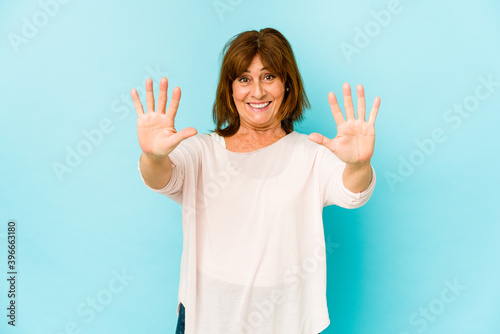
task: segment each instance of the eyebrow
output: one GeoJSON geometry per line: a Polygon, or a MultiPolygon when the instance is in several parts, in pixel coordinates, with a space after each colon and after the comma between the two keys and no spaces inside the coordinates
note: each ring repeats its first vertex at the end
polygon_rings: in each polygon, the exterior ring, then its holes
{"type": "MultiPolygon", "coordinates": [[[[261,71],[265,70],[268,68],[264,67],[259,70],[261,71]]],[[[250,73],[250,71],[248,69],[244,72],[242,73],[250,73]]]]}

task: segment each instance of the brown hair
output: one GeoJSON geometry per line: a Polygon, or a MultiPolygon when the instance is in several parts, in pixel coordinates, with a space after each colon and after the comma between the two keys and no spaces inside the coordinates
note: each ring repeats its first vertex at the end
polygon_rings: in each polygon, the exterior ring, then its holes
{"type": "Polygon", "coordinates": [[[302,81],[291,46],[284,36],[277,30],[269,28],[259,30],[246,31],[234,36],[227,42],[222,51],[223,59],[221,67],[219,81],[216,93],[216,97],[213,107],[213,120],[217,127],[213,131],[224,137],[234,135],[240,127],[240,119],[232,95],[232,84],[248,67],[256,55],[260,56],[262,64],[269,69],[281,79],[287,89],[285,96],[277,115],[281,122],[281,126],[287,134],[293,131],[294,122],[303,120],[304,109],[311,108],[302,83],[302,81]]]}

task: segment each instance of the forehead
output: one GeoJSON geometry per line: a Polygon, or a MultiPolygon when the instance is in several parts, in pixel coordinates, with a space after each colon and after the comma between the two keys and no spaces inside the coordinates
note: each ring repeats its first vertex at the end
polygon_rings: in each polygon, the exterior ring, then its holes
{"type": "Polygon", "coordinates": [[[248,67],[244,72],[245,73],[256,72],[260,72],[268,69],[262,62],[259,55],[257,54],[252,60],[248,67]]]}

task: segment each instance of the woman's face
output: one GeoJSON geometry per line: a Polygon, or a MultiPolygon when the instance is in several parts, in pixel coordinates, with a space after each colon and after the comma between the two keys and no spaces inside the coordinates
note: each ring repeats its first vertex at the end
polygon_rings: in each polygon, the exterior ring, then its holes
{"type": "Polygon", "coordinates": [[[281,123],[276,117],[285,95],[285,88],[284,83],[269,70],[265,68],[261,62],[259,55],[256,55],[253,60],[248,69],[232,83],[233,93],[233,99],[240,117],[240,126],[243,126],[261,130],[268,128],[272,128],[281,123]]]}

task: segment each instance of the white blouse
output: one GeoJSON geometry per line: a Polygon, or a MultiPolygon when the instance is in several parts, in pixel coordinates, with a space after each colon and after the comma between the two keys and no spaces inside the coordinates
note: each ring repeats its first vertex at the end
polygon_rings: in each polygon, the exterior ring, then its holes
{"type": "Polygon", "coordinates": [[[169,156],[172,162],[172,177],[163,189],[155,190],[182,205],[183,250],[182,254],[178,302],[185,306],[185,330],[187,334],[232,334],[245,333],[274,334],[278,333],[297,334],[318,334],[330,324],[326,296],[326,254],[322,212],[325,206],[336,205],[346,208],[357,208],[366,203],[375,189],[375,171],[368,189],[360,193],[352,193],[342,183],[342,174],[345,164],[328,149],[309,140],[307,135],[293,131],[273,144],[252,152],[233,152],[226,149],[224,138],[216,134],[198,134],[181,142],[169,156]]]}

